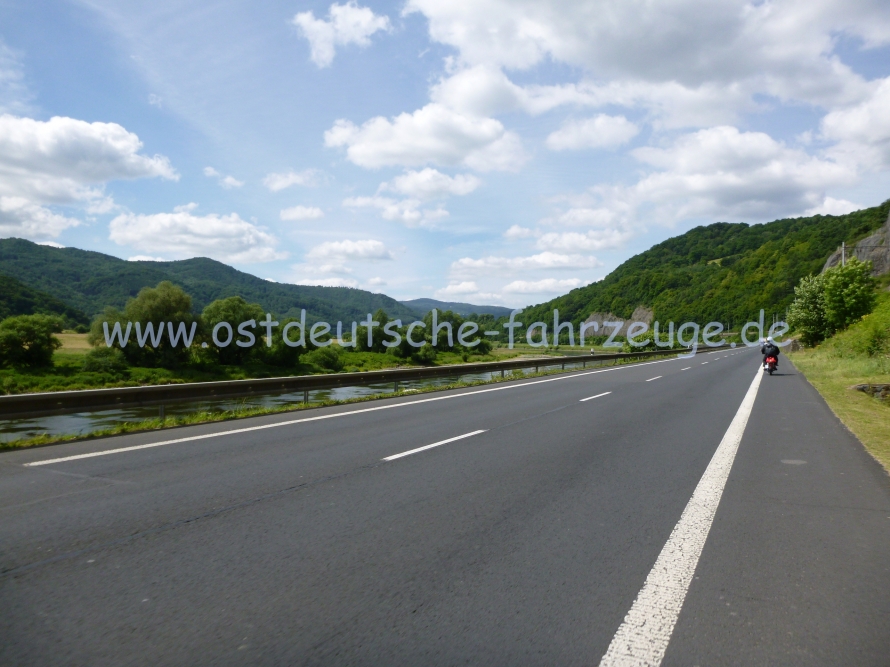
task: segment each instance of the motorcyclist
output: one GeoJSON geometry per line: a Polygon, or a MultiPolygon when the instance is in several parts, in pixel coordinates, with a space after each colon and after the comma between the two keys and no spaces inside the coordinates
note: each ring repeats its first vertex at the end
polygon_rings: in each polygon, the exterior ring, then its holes
{"type": "Polygon", "coordinates": [[[780,352],[779,348],[771,336],[768,336],[762,343],[761,352],[763,356],[763,365],[766,366],[766,360],[770,355],[776,359],[776,368],[778,368],[778,359],[780,352]]]}

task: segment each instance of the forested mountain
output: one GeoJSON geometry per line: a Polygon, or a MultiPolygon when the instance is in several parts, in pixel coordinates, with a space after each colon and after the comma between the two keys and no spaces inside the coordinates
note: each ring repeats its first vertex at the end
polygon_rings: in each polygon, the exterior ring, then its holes
{"type": "Polygon", "coordinates": [[[552,320],[552,310],[558,308],[562,321],[582,322],[593,312],[609,312],[627,319],[638,305],[654,309],[656,319],[663,321],[721,321],[734,326],[755,318],[760,309],[782,315],[793,298],[793,288],[803,276],[819,272],[829,255],[844,241],[850,244],[876,230],[887,220],[890,207],[890,199],[881,205],[844,215],[785,219],[758,225],[719,223],[697,227],[684,234],[667,240],[629,259],[600,281],[574,290],[548,302],[524,309],[522,321],[552,320]]]}
{"type": "Polygon", "coordinates": [[[476,305],[459,302],[446,302],[428,298],[421,298],[405,301],[400,301],[400,303],[410,308],[419,315],[423,316],[434,308],[440,311],[451,311],[457,314],[465,317],[471,314],[487,314],[497,317],[508,316],[512,309],[507,307],[497,306],[476,305]]]}
{"type": "Polygon", "coordinates": [[[91,317],[111,305],[120,308],[143,287],[153,287],[163,280],[168,280],[181,287],[192,296],[194,309],[199,312],[213,300],[238,295],[251,302],[259,303],[266,310],[277,316],[298,316],[300,309],[305,308],[310,319],[320,319],[330,321],[359,319],[381,307],[393,317],[414,319],[414,312],[388,296],[351,288],[295,285],[271,282],[237,270],[220,262],[205,258],[165,262],[131,262],[97,252],[70,248],[56,248],[40,245],[21,239],[0,239],[0,274],[14,278],[30,288],[44,292],[91,317]]]}
{"type": "Polygon", "coordinates": [[[9,276],[0,275],[0,320],[17,315],[23,315],[40,314],[61,316],[66,320],[66,324],[73,327],[79,324],[85,325],[89,324],[89,318],[82,312],[77,310],[48,294],[32,288],[9,276]]]}

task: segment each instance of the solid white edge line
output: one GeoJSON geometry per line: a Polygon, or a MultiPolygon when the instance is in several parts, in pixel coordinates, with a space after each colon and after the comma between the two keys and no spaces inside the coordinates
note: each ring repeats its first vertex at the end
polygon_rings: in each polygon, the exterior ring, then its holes
{"type": "Polygon", "coordinates": [[[579,402],[583,402],[595,399],[604,396],[608,395],[612,393],[610,390],[609,392],[605,392],[597,395],[581,399],[580,400],[579,402]]]}
{"type": "Polygon", "coordinates": [[[688,367],[680,369],[681,371],[685,371],[686,370],[691,369],[691,367],[688,367]]]}
{"type": "Polygon", "coordinates": [[[662,378],[664,376],[658,376],[651,378],[645,381],[648,382],[662,378]]]}
{"type": "Polygon", "coordinates": [[[694,492],[650,572],[644,585],[615,635],[600,663],[600,667],[635,666],[657,667],[661,664],[698,563],[740,443],[752,410],[763,373],[758,369],[736,414],[721,441],[694,492]]]}
{"type": "Polygon", "coordinates": [[[343,412],[291,420],[269,424],[217,432],[139,445],[32,462],[22,464],[25,468],[127,452],[193,441],[303,423],[409,406],[424,403],[472,396],[478,394],[526,387],[539,384],[575,378],[583,376],[668,362],[677,359],[664,359],[656,361],[617,366],[599,370],[568,374],[546,379],[483,389],[456,394],[452,394],[343,412]]]}
{"type": "Polygon", "coordinates": [[[479,430],[447,439],[434,443],[411,450],[383,458],[382,460],[387,462],[417,453],[426,450],[466,438],[486,432],[486,430],[479,430]]]}

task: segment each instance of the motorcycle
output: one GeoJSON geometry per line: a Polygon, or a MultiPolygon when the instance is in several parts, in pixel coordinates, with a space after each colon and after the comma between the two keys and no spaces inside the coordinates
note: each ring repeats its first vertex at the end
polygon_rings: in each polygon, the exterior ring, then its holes
{"type": "Polygon", "coordinates": [[[765,361],[764,366],[764,370],[768,372],[771,376],[777,368],[777,358],[773,356],[768,356],[765,361]]]}

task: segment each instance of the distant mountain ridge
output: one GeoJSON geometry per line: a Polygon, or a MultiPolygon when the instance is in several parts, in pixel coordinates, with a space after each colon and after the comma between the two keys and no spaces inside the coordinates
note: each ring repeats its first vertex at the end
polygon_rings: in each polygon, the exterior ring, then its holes
{"type": "Polygon", "coordinates": [[[237,295],[256,303],[276,316],[299,316],[300,309],[306,308],[309,320],[358,320],[382,307],[391,317],[413,319],[414,311],[388,296],[346,287],[306,286],[271,282],[240,271],[215,260],[203,258],[164,262],[131,262],[97,252],[71,248],[55,248],[20,239],[0,239],[0,274],[11,277],[30,288],[47,294],[91,318],[109,306],[121,308],[144,287],[153,287],[166,279],[181,287],[192,296],[194,311],[199,312],[213,300],[237,295]]]}
{"type": "Polygon", "coordinates": [[[512,309],[506,307],[485,305],[476,305],[459,302],[448,302],[427,298],[419,298],[410,300],[400,301],[401,304],[411,309],[419,315],[422,316],[434,308],[440,311],[445,311],[449,310],[457,314],[465,317],[472,314],[488,314],[498,317],[509,316],[512,309]]]}

